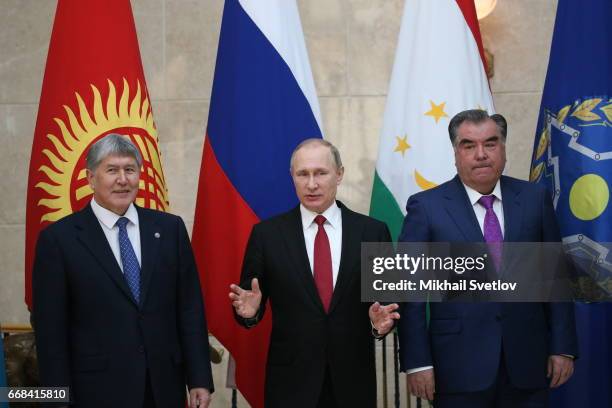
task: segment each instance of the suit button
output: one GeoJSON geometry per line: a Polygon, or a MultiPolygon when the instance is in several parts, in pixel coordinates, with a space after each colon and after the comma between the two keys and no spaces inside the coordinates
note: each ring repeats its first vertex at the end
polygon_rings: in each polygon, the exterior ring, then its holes
{"type": "Polygon", "coordinates": [[[138,351],[141,353],[144,353],[145,351],[144,345],[143,347],[142,345],[138,347],[138,351]]]}
{"type": "Polygon", "coordinates": [[[497,314],[495,317],[496,321],[498,321],[498,322],[502,320],[503,319],[503,315],[501,314],[497,314]]]}

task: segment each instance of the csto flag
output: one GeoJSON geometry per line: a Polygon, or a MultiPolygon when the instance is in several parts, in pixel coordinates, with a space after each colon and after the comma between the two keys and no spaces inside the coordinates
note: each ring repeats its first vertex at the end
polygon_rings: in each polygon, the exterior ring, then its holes
{"type": "Polygon", "coordinates": [[[27,195],[25,267],[26,303],[32,308],[31,275],[35,245],[39,232],[49,224],[83,208],[90,200],[92,192],[87,182],[85,170],[85,155],[92,143],[111,132],[128,135],[142,153],[144,160],[136,205],[166,211],[169,206],[165,179],[162,169],[158,138],[142,67],[134,21],[129,0],[82,1],[78,0],[59,0],[50,41],[31,155],[27,195]]]}
{"type": "Polygon", "coordinates": [[[192,241],[203,288],[210,331],[230,351],[236,362],[236,385],[253,407],[262,407],[266,360],[271,322],[269,309],[263,321],[253,329],[246,330],[235,323],[228,295],[230,284],[239,282],[243,255],[252,226],[259,221],[289,210],[298,203],[289,172],[289,161],[292,150],[304,139],[321,136],[319,107],[295,0],[226,0],[223,14],[198,191],[192,241]]]}
{"type": "Polygon", "coordinates": [[[455,173],[452,147],[448,135],[447,129],[450,118],[461,110],[480,108],[493,114],[494,108],[485,70],[482,43],[473,0],[406,0],[383,122],[371,200],[370,215],[387,223],[395,240],[398,236],[405,213],[405,204],[411,195],[449,180],[455,173]]]}
{"type": "MultiPolygon", "coordinates": [[[[565,248],[577,265],[579,297],[585,300],[612,300],[612,209],[610,205],[610,187],[612,183],[612,53],[612,37],[610,29],[612,18],[612,3],[608,0],[594,0],[587,2],[576,0],[559,0],[549,62],[534,145],[530,177],[532,181],[544,184],[550,189],[559,222],[565,248]]],[[[579,303],[575,306],[580,355],[576,363],[574,375],[567,384],[552,393],[552,407],[590,406],[595,407],[612,407],[612,303],[579,303]]]]}
{"type": "MultiPolygon", "coordinates": [[[[6,373],[5,364],[4,350],[3,341],[3,335],[1,331],[0,332],[0,387],[6,387],[7,385],[6,373]]],[[[9,403],[0,401],[0,408],[8,408],[8,404],[9,403]]]]}

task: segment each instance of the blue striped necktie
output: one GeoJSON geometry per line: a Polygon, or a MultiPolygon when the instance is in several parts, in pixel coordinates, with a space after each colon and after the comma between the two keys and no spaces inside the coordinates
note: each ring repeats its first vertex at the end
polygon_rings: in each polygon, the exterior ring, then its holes
{"type": "Polygon", "coordinates": [[[119,240],[120,254],[124,276],[133,295],[137,303],[139,303],[140,293],[140,267],[134,250],[128,236],[126,226],[129,221],[129,219],[125,217],[120,217],[116,223],[119,229],[118,242],[119,240]]]}

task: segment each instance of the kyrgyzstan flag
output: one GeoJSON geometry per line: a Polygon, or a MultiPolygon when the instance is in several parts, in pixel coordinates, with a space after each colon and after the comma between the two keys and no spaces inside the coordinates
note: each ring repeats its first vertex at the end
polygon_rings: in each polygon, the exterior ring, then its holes
{"type": "Polygon", "coordinates": [[[92,143],[111,132],[127,135],[138,147],[144,159],[137,205],[166,211],[169,205],[166,184],[162,168],[156,127],[154,123],[150,100],[145,81],[133,17],[129,0],[59,0],[50,42],[30,162],[27,198],[25,270],[26,300],[28,307],[32,308],[31,275],[35,245],[39,232],[47,225],[83,208],[90,200],[92,193],[85,176],[85,155],[92,143]]]}
{"type": "Polygon", "coordinates": [[[192,241],[205,295],[207,318],[211,332],[230,352],[236,361],[236,385],[253,407],[262,407],[265,367],[271,320],[269,310],[264,320],[252,330],[246,330],[235,323],[228,294],[230,284],[239,282],[243,255],[252,226],[259,221],[288,210],[298,204],[289,171],[289,161],[292,150],[304,139],[321,136],[319,107],[295,0],[226,0],[223,15],[199,185],[192,241]]]}

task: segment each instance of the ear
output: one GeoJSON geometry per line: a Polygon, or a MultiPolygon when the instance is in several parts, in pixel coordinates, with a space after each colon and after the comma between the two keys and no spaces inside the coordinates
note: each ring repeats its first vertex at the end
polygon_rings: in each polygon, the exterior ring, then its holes
{"type": "Polygon", "coordinates": [[[93,191],[94,188],[93,180],[94,176],[94,172],[88,169],[86,169],[86,177],[90,187],[91,187],[93,191]]]}
{"type": "Polygon", "coordinates": [[[338,169],[337,170],[337,176],[338,176],[337,180],[337,184],[338,186],[341,182],[343,178],[344,172],[344,168],[343,166],[338,169]]]}

